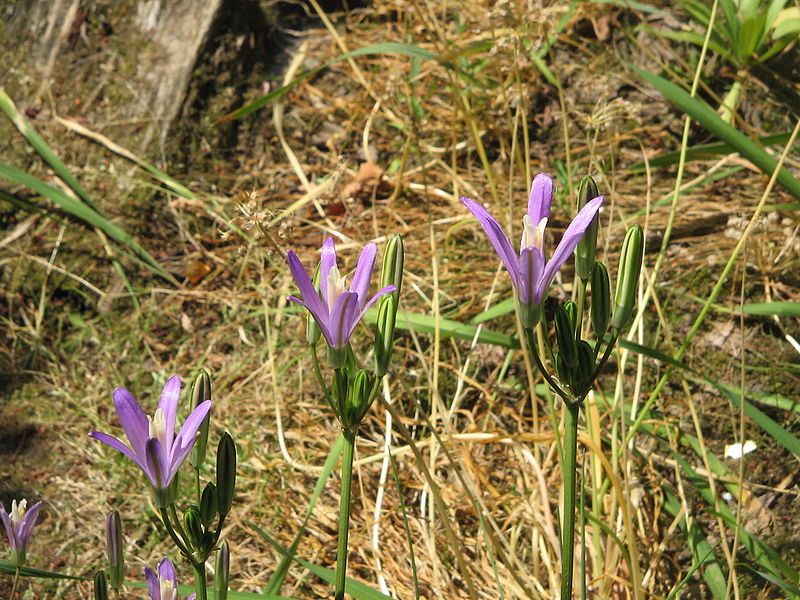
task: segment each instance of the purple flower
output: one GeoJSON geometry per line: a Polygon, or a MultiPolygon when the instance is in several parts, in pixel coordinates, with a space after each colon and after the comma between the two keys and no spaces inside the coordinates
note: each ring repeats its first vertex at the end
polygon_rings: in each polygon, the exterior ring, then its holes
{"type": "Polygon", "coordinates": [[[130,443],[130,447],[111,435],[100,432],[92,432],[90,436],[116,449],[134,461],[147,476],[156,490],[165,490],[170,486],[179,468],[190,452],[198,436],[198,430],[213,404],[208,400],[199,404],[186,420],[176,436],[176,418],[181,386],[181,382],[179,376],[172,376],[166,383],[162,391],[157,409],[152,417],[146,415],[134,397],[127,389],[120,387],[113,392],[113,399],[119,420],[130,443]]]}
{"type": "Polygon", "coordinates": [[[378,247],[373,243],[368,243],[361,252],[350,288],[346,290],[346,278],[340,274],[337,264],[333,238],[328,238],[323,242],[319,270],[319,293],[296,254],[289,250],[288,257],[289,267],[299,289],[302,299],[292,296],[288,299],[307,308],[313,316],[329,346],[334,349],[342,349],[346,347],[356,326],[370,306],[380,297],[396,290],[395,286],[391,285],[382,289],[372,298],[368,299],[369,286],[378,247]]]}
{"type": "Polygon", "coordinates": [[[0,518],[3,522],[16,565],[20,566],[24,564],[26,547],[35,525],[42,504],[41,500],[28,509],[26,499],[18,501],[13,499],[10,515],[0,503],[0,518]]]}
{"type": "MultiPolygon", "coordinates": [[[[144,574],[147,582],[150,600],[178,600],[178,588],[177,575],[174,567],[168,558],[164,557],[157,565],[157,573],[148,567],[144,567],[144,574]]],[[[195,594],[193,593],[185,600],[195,600],[195,594]]]]}
{"type": "Polygon", "coordinates": [[[539,174],[534,178],[531,188],[527,212],[523,217],[523,229],[519,254],[515,252],[509,239],[497,221],[476,201],[462,196],[461,201],[478,220],[508,272],[518,295],[523,313],[531,315],[531,319],[522,319],[525,326],[533,326],[539,317],[532,318],[541,304],[555,275],[571,255],[599,210],[604,200],[603,196],[599,196],[586,203],[566,229],[562,238],[550,258],[546,258],[544,248],[545,231],[554,195],[553,180],[547,174],[539,174]]]}

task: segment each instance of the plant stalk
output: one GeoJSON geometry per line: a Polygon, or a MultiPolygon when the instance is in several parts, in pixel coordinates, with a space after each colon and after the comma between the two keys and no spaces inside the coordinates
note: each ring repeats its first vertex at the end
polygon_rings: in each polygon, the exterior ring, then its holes
{"type": "Polygon", "coordinates": [[[340,501],[339,526],[337,550],[337,563],[335,585],[335,600],[344,600],[348,551],[348,543],[352,473],[356,437],[354,432],[345,431],[343,434],[345,442],[343,452],[341,492],[340,501]]]}
{"type": "Polygon", "coordinates": [[[580,403],[565,402],[566,413],[565,420],[565,431],[563,463],[564,507],[562,518],[562,550],[561,555],[562,567],[561,600],[568,600],[572,598],[575,514],[576,489],[578,424],[580,407],[580,403]]]}
{"type": "Polygon", "coordinates": [[[196,563],[192,560],[192,565],[194,573],[196,600],[208,600],[206,575],[204,562],[196,563]]]}

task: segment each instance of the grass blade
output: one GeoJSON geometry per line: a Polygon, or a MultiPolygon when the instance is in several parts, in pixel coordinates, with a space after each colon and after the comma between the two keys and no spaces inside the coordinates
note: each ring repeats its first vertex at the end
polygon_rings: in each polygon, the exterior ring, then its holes
{"type": "Polygon", "coordinates": [[[177,284],[176,280],[143,248],[123,229],[114,224],[90,207],[37,178],[14,167],[0,163],[0,176],[14,183],[28,188],[50,200],[62,210],[74,218],[101,230],[112,239],[135,254],[154,272],[173,284],[177,284]]]}
{"type": "MultiPolygon", "coordinates": [[[[20,568],[20,574],[22,577],[35,578],[57,579],[86,580],[90,578],[61,573],[28,566],[24,566],[20,568]]],[[[13,562],[0,559],[0,573],[14,575],[17,568],[13,562]]]]}
{"type": "MultiPolygon", "coordinates": [[[[721,119],[712,108],[702,101],[693,97],[678,86],[655,74],[633,65],[628,65],[632,70],[658,91],[670,102],[706,128],[710,132],[726,143],[734,150],[753,163],[766,175],[771,175],[777,167],[777,160],[768,154],[761,146],[721,119]]],[[[800,199],[800,184],[784,166],[777,175],[777,182],[794,196],[800,199]]]]}

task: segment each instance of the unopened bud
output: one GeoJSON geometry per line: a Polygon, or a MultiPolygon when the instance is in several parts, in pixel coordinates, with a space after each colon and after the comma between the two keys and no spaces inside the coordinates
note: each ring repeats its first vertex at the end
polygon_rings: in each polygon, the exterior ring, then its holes
{"type": "Polygon", "coordinates": [[[375,372],[377,377],[381,377],[386,374],[389,368],[392,354],[397,313],[397,300],[392,293],[381,298],[378,310],[378,315],[375,342],[374,346],[375,372]]]}
{"type": "Polygon", "coordinates": [[[360,424],[371,405],[373,398],[373,391],[375,379],[373,375],[365,370],[359,370],[351,381],[346,403],[342,415],[342,425],[346,431],[355,432],[360,424]]]}
{"type": "MultiPolygon", "coordinates": [[[[204,419],[199,429],[199,434],[194,446],[190,453],[189,460],[193,467],[198,468],[205,462],[210,420],[210,411],[204,419]]],[[[209,374],[204,368],[198,375],[193,383],[191,392],[192,410],[196,409],[201,403],[207,400],[211,400],[211,382],[209,374]]]]}
{"type": "Polygon", "coordinates": [[[190,505],[183,514],[184,526],[186,534],[192,547],[202,552],[204,544],[205,533],[204,531],[199,507],[195,505],[190,505]]]}
{"type": "Polygon", "coordinates": [[[218,550],[215,565],[214,594],[214,600],[227,600],[228,596],[230,561],[230,553],[227,541],[223,541],[218,550]]]}
{"type": "Polygon", "coordinates": [[[603,263],[596,261],[592,271],[591,288],[591,313],[592,325],[594,332],[598,339],[602,338],[607,330],[611,315],[610,281],[608,273],[603,263]]]}
{"type": "Polygon", "coordinates": [[[218,501],[216,486],[214,483],[210,482],[204,488],[201,496],[200,509],[200,516],[203,523],[206,527],[210,526],[214,519],[217,513],[218,501]]]}
{"type": "Polygon", "coordinates": [[[218,511],[221,517],[227,516],[231,509],[235,490],[237,459],[236,447],[233,438],[226,431],[222,436],[218,444],[216,466],[216,483],[218,503],[218,511]]]}
{"type": "Polygon", "coordinates": [[[617,332],[623,329],[630,323],[636,303],[639,277],[643,260],[644,246],[643,232],[641,226],[635,225],[628,229],[621,250],[612,320],[611,325],[617,332]]]}
{"type": "Polygon", "coordinates": [[[584,389],[588,388],[592,383],[591,379],[595,368],[595,356],[591,346],[586,340],[580,340],[577,345],[577,355],[576,366],[573,372],[573,381],[572,385],[573,389],[576,393],[582,393],[584,389]]]}
{"type": "Polygon", "coordinates": [[[575,329],[566,308],[562,305],[557,308],[555,315],[555,325],[556,335],[559,351],[559,356],[562,357],[567,368],[571,369],[575,367],[577,359],[577,347],[575,329]]]}
{"type": "MultiPolygon", "coordinates": [[[[595,216],[575,249],[575,260],[576,272],[579,278],[585,282],[591,277],[593,267],[595,260],[595,255],[597,240],[599,213],[595,216]]],[[[595,182],[590,176],[586,176],[580,182],[578,190],[578,199],[577,206],[578,211],[590,201],[599,196],[597,186],[595,182]]]]}
{"type": "Polygon", "coordinates": [[[97,571],[94,577],[94,600],[108,600],[109,596],[108,595],[107,583],[105,573],[102,571],[97,571]]]}
{"type": "Polygon", "coordinates": [[[121,518],[120,513],[116,510],[112,510],[108,515],[106,525],[106,551],[109,568],[109,574],[110,584],[112,588],[118,591],[121,589],[124,578],[124,547],[121,518]]]}
{"type": "Polygon", "coordinates": [[[569,317],[572,328],[576,331],[576,340],[577,338],[577,307],[576,303],[571,300],[567,300],[562,305],[566,311],[569,317]]]}
{"type": "Polygon", "coordinates": [[[391,285],[395,285],[395,291],[391,293],[398,299],[401,292],[403,278],[404,256],[404,245],[402,236],[395,234],[388,241],[384,251],[381,274],[381,289],[391,285]]]}

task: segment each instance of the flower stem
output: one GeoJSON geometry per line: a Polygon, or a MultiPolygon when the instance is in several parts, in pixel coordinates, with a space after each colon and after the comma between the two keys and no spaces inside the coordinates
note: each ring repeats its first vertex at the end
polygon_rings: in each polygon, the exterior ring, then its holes
{"type": "Polygon", "coordinates": [[[561,600],[569,600],[572,596],[574,540],[576,488],[578,420],[580,408],[580,403],[572,403],[568,402],[564,404],[566,409],[563,466],[564,504],[562,519],[562,550],[561,555],[562,567],[561,600]]]}
{"type": "Polygon", "coordinates": [[[582,327],[586,298],[587,280],[578,278],[577,285],[577,293],[576,306],[577,310],[576,329],[576,339],[581,341],[582,335],[582,327]]]}
{"type": "Polygon", "coordinates": [[[572,396],[565,391],[553,378],[543,364],[536,348],[533,329],[529,328],[524,328],[529,353],[533,358],[538,369],[555,393],[566,400],[571,398],[572,396]]]}
{"type": "Polygon", "coordinates": [[[161,508],[161,518],[170,537],[181,552],[191,561],[191,552],[183,541],[175,531],[170,520],[168,512],[166,508],[161,508]]]}
{"type": "Polygon", "coordinates": [[[337,555],[337,564],[335,584],[335,600],[344,600],[348,549],[348,543],[352,473],[355,444],[355,432],[344,432],[345,443],[343,451],[342,474],[337,555]]]}
{"type": "Polygon", "coordinates": [[[192,565],[194,573],[195,584],[196,600],[207,600],[208,596],[207,591],[207,585],[205,567],[205,562],[196,563],[192,560],[192,565]]]}
{"type": "Polygon", "coordinates": [[[16,594],[18,586],[20,579],[20,569],[18,565],[15,570],[11,593],[10,595],[10,599],[13,600],[16,594]]]}

